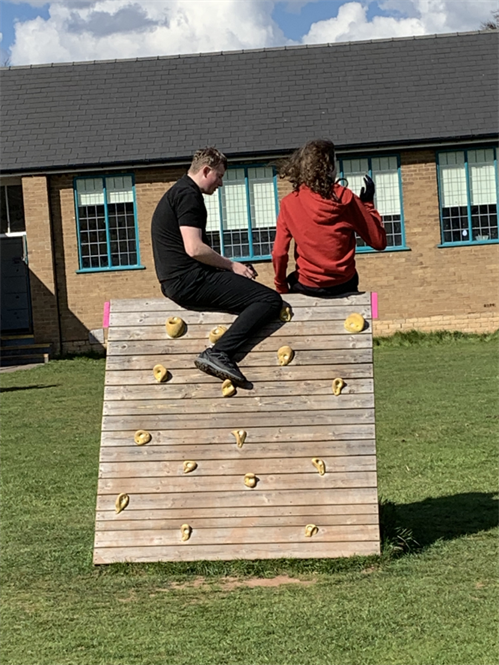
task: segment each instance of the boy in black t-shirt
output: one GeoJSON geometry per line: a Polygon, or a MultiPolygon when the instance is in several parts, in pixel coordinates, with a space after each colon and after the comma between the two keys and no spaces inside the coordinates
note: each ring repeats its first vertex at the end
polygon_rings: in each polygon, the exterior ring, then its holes
{"type": "Polygon", "coordinates": [[[232,359],[238,348],[267,321],[278,315],[282,306],[281,296],[271,289],[254,281],[256,273],[252,267],[223,257],[211,248],[206,233],[207,213],[202,194],[212,195],[223,184],[222,180],[227,167],[227,158],[215,148],[209,147],[196,151],[188,172],[161,199],[152,218],[152,244],[156,271],[164,295],[186,309],[221,311],[239,314],[227,332],[211,347],[201,353],[194,363],[200,370],[224,379],[230,379],[235,385],[244,385],[246,379],[232,359]]]}

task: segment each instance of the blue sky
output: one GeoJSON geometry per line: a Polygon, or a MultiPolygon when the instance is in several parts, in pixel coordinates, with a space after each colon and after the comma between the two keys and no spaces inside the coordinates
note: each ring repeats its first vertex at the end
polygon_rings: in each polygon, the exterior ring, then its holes
{"type": "Polygon", "coordinates": [[[22,2],[0,0],[1,64],[19,65],[149,56],[257,48],[299,44],[325,43],[476,30],[499,8],[499,0],[182,0],[56,0],[45,3],[41,0],[22,2]]]}

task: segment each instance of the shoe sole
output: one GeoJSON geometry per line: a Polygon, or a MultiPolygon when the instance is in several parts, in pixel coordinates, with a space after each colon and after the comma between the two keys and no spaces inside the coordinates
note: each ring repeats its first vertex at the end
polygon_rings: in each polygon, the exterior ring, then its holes
{"type": "Polygon", "coordinates": [[[217,377],[223,380],[230,380],[233,384],[238,386],[242,386],[247,383],[246,377],[239,378],[227,371],[225,371],[213,364],[212,364],[205,360],[196,359],[194,362],[195,366],[200,370],[206,373],[217,377]]]}

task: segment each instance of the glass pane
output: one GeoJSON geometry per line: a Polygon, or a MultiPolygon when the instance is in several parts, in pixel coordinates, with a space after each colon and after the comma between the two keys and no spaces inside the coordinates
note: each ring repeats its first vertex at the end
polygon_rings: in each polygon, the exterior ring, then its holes
{"type": "Polygon", "coordinates": [[[78,206],[100,205],[104,205],[104,197],[103,182],[101,178],[78,179],[76,184],[77,190],[78,206]]]}
{"type": "Polygon", "coordinates": [[[132,202],[125,203],[114,203],[108,205],[108,215],[111,256],[111,266],[127,266],[136,265],[137,259],[137,254],[134,211],[132,202]]]}
{"type": "Polygon", "coordinates": [[[80,231],[80,246],[81,268],[94,268],[107,267],[108,263],[104,206],[102,205],[90,205],[78,207],[78,215],[80,231]]]}
{"type": "Polygon", "coordinates": [[[472,239],[478,241],[483,241],[497,239],[498,237],[497,214],[497,207],[496,204],[489,205],[472,206],[472,239]]]}
{"type": "Polygon", "coordinates": [[[6,190],[6,186],[1,186],[0,189],[0,233],[4,234],[8,232],[8,218],[7,211],[6,190]]]}
{"type": "Polygon", "coordinates": [[[276,212],[275,195],[274,176],[272,168],[266,167],[248,168],[248,175],[250,199],[250,209],[252,225],[253,228],[262,228],[275,227],[276,223],[276,212]]]}
{"type": "Polygon", "coordinates": [[[356,194],[359,195],[362,187],[364,186],[364,177],[369,171],[368,159],[352,159],[350,160],[343,160],[342,165],[344,177],[348,180],[348,188],[356,194]]]}
{"type": "Polygon", "coordinates": [[[439,155],[441,196],[443,208],[467,206],[467,200],[466,176],[464,158],[464,152],[457,152],[453,153],[443,153],[439,155]]]}
{"type": "Polygon", "coordinates": [[[472,205],[490,204],[497,204],[497,199],[496,180],[494,160],[494,153],[492,149],[483,150],[472,150],[468,151],[468,164],[470,180],[471,202],[472,205]]]}
{"type": "Polygon", "coordinates": [[[468,229],[468,215],[467,206],[456,206],[448,208],[442,208],[443,243],[452,242],[466,242],[470,240],[468,229]]]}
{"type": "Polygon", "coordinates": [[[222,205],[223,227],[226,230],[239,229],[248,229],[248,213],[246,193],[246,183],[244,173],[244,169],[229,169],[226,173],[225,178],[225,182],[222,190],[218,190],[222,198],[222,205]]]}
{"type": "Polygon", "coordinates": [[[220,205],[219,190],[216,190],[214,194],[210,195],[203,194],[203,197],[207,212],[207,222],[206,231],[207,233],[214,232],[219,232],[220,228],[220,205]]]}
{"type": "Polygon", "coordinates": [[[11,185],[7,187],[7,195],[10,224],[10,232],[25,232],[25,224],[22,185],[11,185]]]}
{"type": "Polygon", "coordinates": [[[376,189],[375,200],[376,207],[382,216],[387,215],[400,215],[401,211],[400,206],[400,196],[398,171],[392,172],[376,173],[373,168],[373,178],[375,182],[376,189]]]}
{"type": "Polygon", "coordinates": [[[129,202],[133,203],[133,185],[131,176],[118,176],[116,177],[106,177],[105,181],[106,183],[106,191],[108,203],[122,203],[129,202]]]}

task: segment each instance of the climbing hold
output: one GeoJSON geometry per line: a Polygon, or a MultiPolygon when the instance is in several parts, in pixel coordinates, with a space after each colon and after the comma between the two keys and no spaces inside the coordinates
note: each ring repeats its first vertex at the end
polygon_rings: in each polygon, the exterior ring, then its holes
{"type": "Polygon", "coordinates": [[[136,444],[140,446],[146,444],[150,442],[152,438],[151,434],[147,431],[145,430],[137,430],[134,436],[134,440],[136,444]]]}
{"type": "Polygon", "coordinates": [[[192,529],[189,524],[183,524],[180,528],[182,541],[186,541],[190,538],[192,531],[192,529]]]}
{"type": "Polygon", "coordinates": [[[122,511],[128,506],[129,502],[129,495],[125,493],[120,493],[117,497],[115,503],[115,510],[118,515],[121,511],[122,511]]]}
{"type": "Polygon", "coordinates": [[[224,326],[220,325],[221,326],[217,326],[210,331],[209,336],[209,341],[213,344],[217,342],[223,335],[227,330],[228,329],[224,326]]]}
{"type": "Polygon", "coordinates": [[[279,317],[281,321],[286,322],[288,322],[292,320],[293,314],[291,307],[287,305],[286,305],[281,309],[279,317]]]}
{"type": "Polygon", "coordinates": [[[252,473],[246,473],[244,477],[244,483],[247,487],[252,488],[256,487],[257,481],[257,477],[252,473]]]}
{"type": "Polygon", "coordinates": [[[365,319],[360,314],[356,313],[352,313],[352,314],[348,316],[344,323],[344,326],[347,331],[351,333],[358,333],[364,330],[365,324],[365,319]]]}
{"type": "Polygon", "coordinates": [[[280,366],[285,366],[289,364],[293,360],[294,356],[294,351],[288,346],[283,346],[278,349],[277,354],[280,366]]]}
{"type": "Polygon", "coordinates": [[[236,393],[236,389],[232,383],[229,379],[227,379],[223,382],[222,387],[222,393],[224,397],[229,397],[236,393]]]}
{"type": "Polygon", "coordinates": [[[314,524],[307,524],[305,528],[305,536],[307,537],[311,537],[317,534],[318,530],[318,527],[314,524]]]}
{"type": "Polygon", "coordinates": [[[333,393],[335,396],[339,396],[342,390],[345,385],[345,383],[342,378],[335,378],[332,383],[332,389],[333,393]]]}
{"type": "Polygon", "coordinates": [[[158,382],[162,382],[166,381],[167,377],[168,371],[163,365],[159,364],[158,364],[153,367],[153,371],[154,377],[158,382]]]}
{"type": "Polygon", "coordinates": [[[198,464],[194,461],[184,461],[183,466],[183,470],[185,474],[189,473],[193,471],[197,468],[198,464]]]}
{"type": "Polygon", "coordinates": [[[234,430],[230,433],[235,436],[237,447],[242,448],[247,436],[247,432],[244,430],[234,430]]]}
{"type": "Polygon", "coordinates": [[[168,336],[172,338],[176,338],[180,337],[185,333],[186,329],[186,325],[182,318],[175,316],[169,318],[166,323],[166,329],[168,336]]]}
{"type": "Polygon", "coordinates": [[[321,476],[325,475],[325,470],[326,470],[325,466],[325,462],[321,459],[317,458],[312,458],[312,463],[315,467],[321,476]]]}

